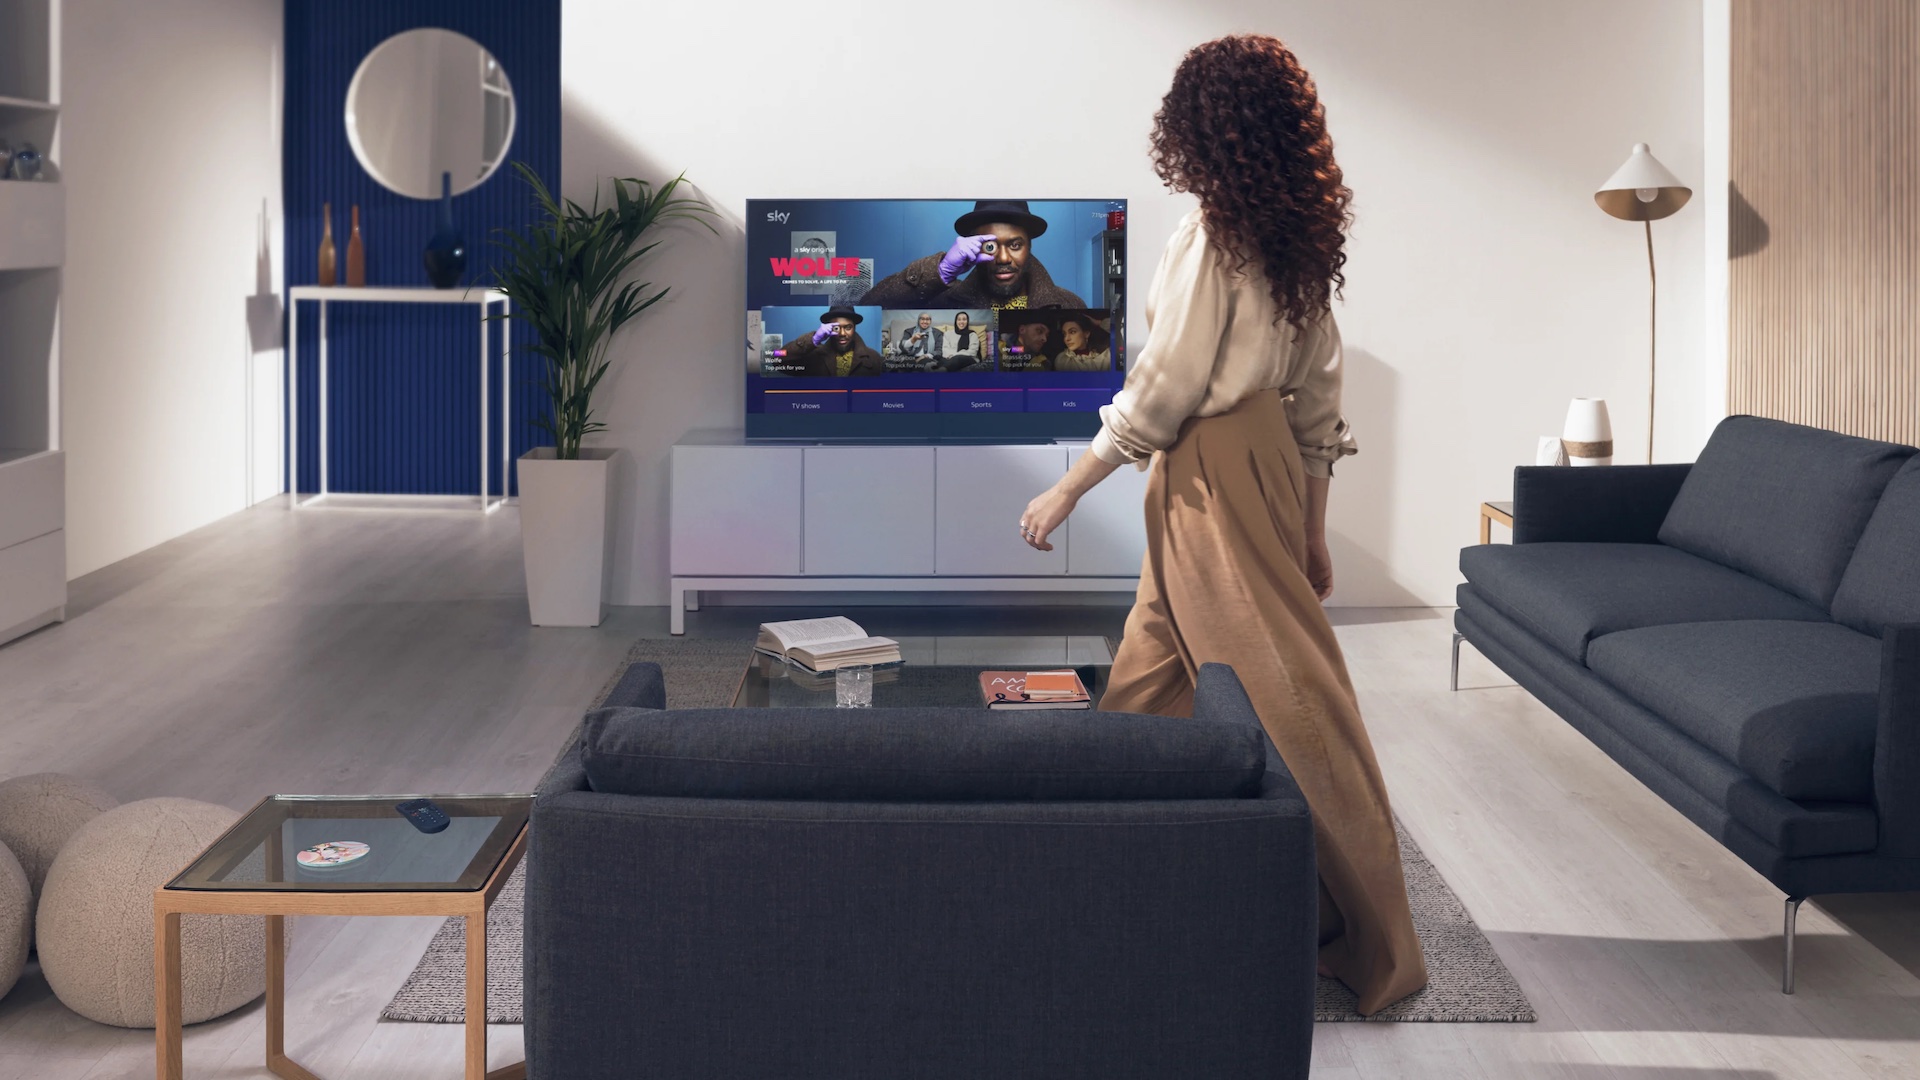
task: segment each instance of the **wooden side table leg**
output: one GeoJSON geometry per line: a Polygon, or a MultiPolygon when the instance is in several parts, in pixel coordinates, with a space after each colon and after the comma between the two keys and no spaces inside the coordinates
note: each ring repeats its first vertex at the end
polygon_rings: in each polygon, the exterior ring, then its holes
{"type": "Polygon", "coordinates": [[[181,913],[162,910],[156,902],[154,939],[155,950],[156,1077],[160,1080],[183,1080],[181,957],[181,913]]]}
{"type": "Polygon", "coordinates": [[[270,915],[266,917],[266,963],[265,996],[266,1052],[269,1063],[285,1057],[285,916],[270,915]]]}
{"type": "Polygon", "coordinates": [[[1483,509],[1480,514],[1479,523],[1479,543],[1485,545],[1491,543],[1491,535],[1492,517],[1483,509]]]}
{"type": "Polygon", "coordinates": [[[486,910],[483,902],[477,914],[466,915],[466,930],[467,985],[465,1031],[466,1080],[486,1080],[487,1064],[487,1015],[486,910]]]}

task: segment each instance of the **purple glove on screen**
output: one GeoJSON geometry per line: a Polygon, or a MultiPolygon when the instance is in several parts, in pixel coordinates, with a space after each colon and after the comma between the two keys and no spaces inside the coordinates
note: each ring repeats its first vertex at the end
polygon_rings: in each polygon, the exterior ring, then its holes
{"type": "Polygon", "coordinates": [[[812,335],[812,340],[815,345],[821,345],[836,335],[837,329],[836,324],[822,324],[812,335]]]}
{"type": "Polygon", "coordinates": [[[988,234],[963,237],[958,237],[939,262],[938,271],[943,284],[951,285],[955,279],[977,264],[992,261],[995,256],[982,250],[984,244],[995,240],[994,236],[988,234]]]}

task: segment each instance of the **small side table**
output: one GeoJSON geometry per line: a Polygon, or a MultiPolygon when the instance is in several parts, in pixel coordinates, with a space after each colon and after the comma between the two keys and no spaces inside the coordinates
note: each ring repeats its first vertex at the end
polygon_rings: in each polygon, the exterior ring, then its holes
{"type": "Polygon", "coordinates": [[[1514,505],[1511,501],[1497,502],[1481,502],[1479,512],[1480,521],[1479,528],[1479,543],[1484,544],[1491,543],[1491,527],[1496,520],[1511,530],[1513,523],[1512,513],[1514,505]]]}
{"type": "Polygon", "coordinates": [[[502,428],[501,468],[502,492],[498,499],[490,499],[489,358],[488,320],[492,305],[498,303],[503,314],[510,311],[509,296],[499,289],[475,288],[296,286],[288,290],[287,390],[289,399],[288,438],[288,487],[292,509],[305,508],[329,496],[328,351],[328,311],[330,302],[457,304],[478,305],[480,322],[479,391],[479,505],[482,513],[491,513],[505,504],[510,476],[510,424],[511,370],[510,332],[503,326],[501,337],[502,397],[500,412],[502,428]],[[298,466],[299,444],[299,303],[304,300],[319,302],[318,443],[319,491],[304,501],[300,499],[298,466]]]}
{"type": "Polygon", "coordinates": [[[525,1063],[487,1072],[486,914],[523,855],[532,795],[431,796],[452,820],[441,833],[422,833],[395,811],[395,805],[416,795],[352,797],[272,796],[264,799],[174,879],[154,892],[157,1080],[183,1080],[181,918],[184,913],[266,915],[266,1068],[290,1080],[319,1080],[285,1053],[285,918],[290,915],[402,915],[457,916],[466,918],[465,1080],[525,1080],[525,1063]],[[362,857],[324,870],[302,865],[297,856],[305,847],[352,840],[369,846],[362,857]]]}

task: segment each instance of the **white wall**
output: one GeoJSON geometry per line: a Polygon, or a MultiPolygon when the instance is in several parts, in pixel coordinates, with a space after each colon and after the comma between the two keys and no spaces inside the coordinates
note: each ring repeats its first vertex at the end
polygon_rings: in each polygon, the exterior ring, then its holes
{"type": "MultiPolygon", "coordinates": [[[[728,218],[720,239],[689,231],[660,248],[648,273],[677,294],[614,345],[620,370],[605,398],[606,441],[627,448],[612,601],[660,604],[666,581],[666,450],[689,428],[739,426],[744,382],[736,343],[743,302],[740,215],[745,198],[997,195],[1129,197],[1134,271],[1144,276],[1188,201],[1162,190],[1144,153],[1151,115],[1186,47],[1230,31],[1281,35],[1317,78],[1358,213],[1342,319],[1350,360],[1347,411],[1364,449],[1338,469],[1332,523],[1341,604],[1451,604],[1458,547],[1473,540],[1477,502],[1509,495],[1513,465],[1532,462],[1537,436],[1558,433],[1570,397],[1599,395],[1611,401],[1621,462],[1644,455],[1648,284],[1642,230],[1601,213],[1590,195],[1640,140],[1685,181],[1702,177],[1702,11],[1699,1],[1619,0],[1604,11],[1568,0],[1465,0],[1439,5],[1393,0],[1191,0],[1187,3],[976,0],[966,7],[879,2],[632,5],[618,0],[569,0],[563,10],[563,187],[580,198],[605,174],[664,178],[684,169],[728,218]],[[1021,146],[1022,153],[946,154],[935,171],[885,149],[907,133],[975,133],[987,147],[1021,146]]],[[[1656,227],[1661,286],[1659,458],[1685,460],[1704,442],[1702,217],[1699,203],[1656,227]]]]}
{"type": "Polygon", "coordinates": [[[278,251],[265,247],[279,236],[282,0],[64,0],[62,169],[69,190],[67,267],[64,280],[63,429],[68,475],[68,567],[75,578],[210,522],[279,489],[278,251]]]}

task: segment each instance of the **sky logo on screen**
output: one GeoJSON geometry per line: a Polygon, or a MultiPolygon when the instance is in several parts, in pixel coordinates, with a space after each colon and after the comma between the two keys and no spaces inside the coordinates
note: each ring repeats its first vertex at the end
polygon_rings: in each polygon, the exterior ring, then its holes
{"type": "Polygon", "coordinates": [[[775,277],[787,278],[857,277],[862,273],[861,259],[843,257],[821,258],[789,258],[771,257],[770,262],[775,277]]]}
{"type": "Polygon", "coordinates": [[[785,223],[789,221],[790,217],[790,212],[782,211],[769,211],[766,216],[766,221],[770,223],[785,223]]]}

